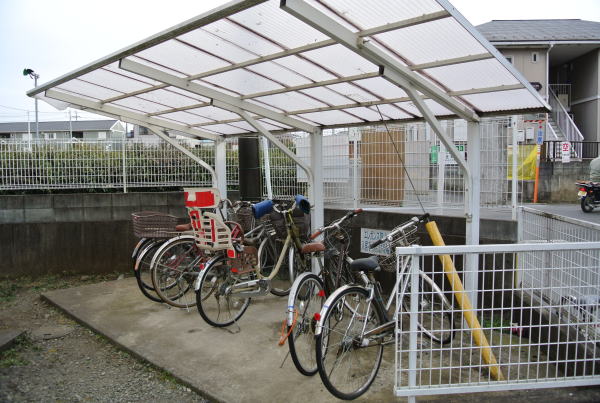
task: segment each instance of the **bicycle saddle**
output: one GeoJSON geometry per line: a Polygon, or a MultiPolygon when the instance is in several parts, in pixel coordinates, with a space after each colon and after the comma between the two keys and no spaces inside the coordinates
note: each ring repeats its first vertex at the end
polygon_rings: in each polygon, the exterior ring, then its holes
{"type": "Polygon", "coordinates": [[[313,243],[309,243],[303,244],[301,251],[302,254],[306,254],[325,251],[325,247],[323,243],[319,242],[311,242],[313,243]]]}
{"type": "Polygon", "coordinates": [[[363,271],[367,272],[372,271],[380,271],[380,267],[379,265],[377,256],[370,256],[372,257],[357,259],[350,263],[349,267],[351,271],[363,271]]]}

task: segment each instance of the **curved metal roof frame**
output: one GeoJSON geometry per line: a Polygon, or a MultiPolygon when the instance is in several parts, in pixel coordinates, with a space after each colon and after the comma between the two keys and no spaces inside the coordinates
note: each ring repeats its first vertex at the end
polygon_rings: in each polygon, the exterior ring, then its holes
{"type": "Polygon", "coordinates": [[[146,125],[184,132],[190,135],[220,141],[222,136],[255,133],[257,128],[249,118],[269,131],[296,130],[314,132],[322,128],[419,119],[434,116],[453,116],[475,121],[485,115],[546,111],[550,108],[530,85],[462,15],[446,0],[380,0],[366,3],[360,0],[282,0],[236,0],[185,22],[31,90],[28,95],[110,116],[146,125]]]}

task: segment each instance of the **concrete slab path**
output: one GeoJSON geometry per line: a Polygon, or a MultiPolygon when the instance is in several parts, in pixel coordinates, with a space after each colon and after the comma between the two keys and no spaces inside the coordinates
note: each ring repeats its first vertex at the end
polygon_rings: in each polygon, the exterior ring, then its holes
{"type": "MultiPolygon", "coordinates": [[[[123,348],[171,374],[201,394],[212,400],[227,402],[261,402],[310,403],[338,401],[323,386],[318,375],[310,378],[298,374],[290,357],[281,365],[288,352],[287,346],[279,347],[277,343],[287,300],[274,297],[255,298],[237,326],[226,329],[213,328],[204,323],[194,307],[189,311],[169,308],[163,304],[153,303],[141,295],[133,278],[59,290],[44,293],[44,298],[80,322],[106,337],[123,348]]],[[[555,402],[600,402],[600,387],[550,389],[420,397],[417,401],[452,402],[467,403],[521,401],[550,403],[555,402]]],[[[394,355],[393,346],[387,346],[380,372],[372,387],[356,402],[380,402],[407,401],[393,396],[394,379],[393,366],[394,355]]]]}

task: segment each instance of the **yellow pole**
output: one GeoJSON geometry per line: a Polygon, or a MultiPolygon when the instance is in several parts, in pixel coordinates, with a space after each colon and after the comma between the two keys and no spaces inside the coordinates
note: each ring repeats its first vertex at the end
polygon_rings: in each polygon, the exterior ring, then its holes
{"type": "MultiPolygon", "coordinates": [[[[470,300],[464,289],[463,285],[458,275],[452,260],[449,255],[440,255],[439,258],[442,263],[444,272],[449,281],[457,301],[464,314],[465,319],[472,332],[473,338],[476,344],[481,347],[481,354],[484,360],[489,366],[490,373],[495,380],[505,380],[502,372],[490,347],[487,339],[475,314],[470,300]]],[[[435,246],[446,246],[435,222],[431,221],[424,224],[435,246]]]]}

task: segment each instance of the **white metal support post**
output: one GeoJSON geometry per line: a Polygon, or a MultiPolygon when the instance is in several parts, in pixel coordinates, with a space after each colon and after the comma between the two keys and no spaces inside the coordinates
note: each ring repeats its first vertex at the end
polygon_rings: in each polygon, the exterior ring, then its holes
{"type": "Polygon", "coordinates": [[[310,182],[309,195],[309,199],[314,206],[312,213],[311,225],[313,230],[324,225],[324,203],[323,180],[323,142],[322,131],[319,129],[310,134],[310,144],[311,166],[313,173],[312,181],[310,182]]]}
{"type": "Polygon", "coordinates": [[[222,142],[215,143],[215,160],[216,186],[220,193],[221,198],[227,198],[227,186],[226,149],[227,143],[224,141],[220,141],[222,142]]]}
{"type": "MultiPolygon", "coordinates": [[[[467,122],[467,161],[470,171],[470,175],[466,178],[465,207],[466,226],[465,239],[465,245],[479,245],[480,225],[480,157],[481,147],[480,142],[479,123],[475,122],[467,122]]],[[[467,254],[464,277],[465,288],[468,293],[474,309],[477,309],[478,271],[478,254],[467,254]]]]}
{"type": "Polygon", "coordinates": [[[518,170],[518,137],[517,116],[513,116],[511,120],[512,126],[512,168],[511,195],[511,199],[512,219],[515,220],[517,219],[517,192],[518,170]]]}

